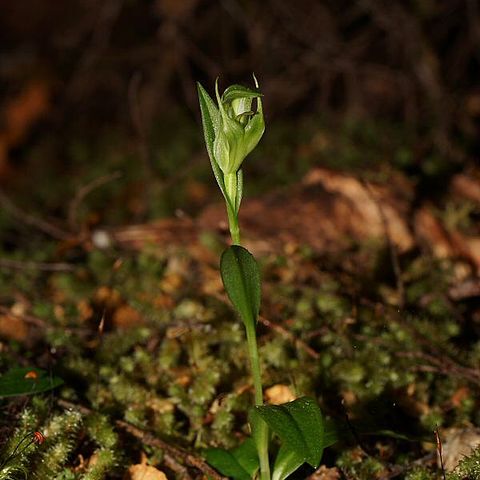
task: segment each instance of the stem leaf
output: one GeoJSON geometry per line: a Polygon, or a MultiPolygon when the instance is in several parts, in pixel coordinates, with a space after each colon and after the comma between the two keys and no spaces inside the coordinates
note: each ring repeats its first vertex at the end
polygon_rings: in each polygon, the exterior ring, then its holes
{"type": "Polygon", "coordinates": [[[222,280],[227,294],[236,310],[239,314],[246,327],[255,327],[259,313],[261,289],[259,268],[255,259],[251,253],[246,249],[238,245],[232,245],[223,252],[221,259],[220,265],[222,280]]]}
{"type": "Polygon", "coordinates": [[[219,448],[211,448],[206,450],[205,454],[207,462],[221,473],[235,480],[249,480],[254,477],[259,467],[259,461],[257,452],[253,438],[247,438],[240,446],[230,450],[226,450],[219,448]]]}
{"type": "Polygon", "coordinates": [[[273,432],[277,434],[287,447],[295,452],[297,456],[302,458],[313,467],[317,468],[323,455],[324,445],[324,423],[322,414],[319,407],[314,399],[309,397],[301,397],[291,402],[280,405],[275,405],[257,406],[255,408],[273,432]]]}
{"type": "Polygon", "coordinates": [[[211,164],[213,172],[222,193],[227,200],[223,178],[223,174],[214,156],[214,141],[221,124],[221,119],[219,110],[207,92],[199,82],[197,82],[197,88],[201,113],[205,142],[208,154],[211,164]]]}

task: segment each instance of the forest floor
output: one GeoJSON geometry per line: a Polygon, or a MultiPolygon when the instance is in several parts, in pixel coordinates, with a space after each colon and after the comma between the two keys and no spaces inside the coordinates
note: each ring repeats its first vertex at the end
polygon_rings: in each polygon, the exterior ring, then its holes
{"type": "MultiPolygon", "coordinates": [[[[110,138],[93,145],[79,141],[66,146],[67,163],[46,162],[48,143],[32,153],[28,165],[17,166],[8,187],[0,191],[0,353],[1,439],[3,446],[0,479],[21,478],[71,480],[132,479],[219,478],[202,459],[202,450],[210,446],[235,447],[248,433],[247,414],[253,395],[243,329],[225,298],[217,262],[226,242],[224,214],[202,145],[200,129],[181,118],[159,133],[143,163],[135,147],[110,138]]],[[[295,128],[280,125],[267,134],[264,144],[246,163],[246,192],[241,218],[247,246],[261,262],[263,289],[259,337],[266,400],[275,404],[307,393],[318,400],[325,415],[338,424],[342,440],[327,450],[319,471],[300,470],[293,479],[480,479],[480,449],[470,451],[480,440],[480,279],[480,174],[475,169],[453,164],[435,154],[414,153],[414,140],[399,128],[351,123],[329,128],[319,119],[309,119],[295,128]]]]}

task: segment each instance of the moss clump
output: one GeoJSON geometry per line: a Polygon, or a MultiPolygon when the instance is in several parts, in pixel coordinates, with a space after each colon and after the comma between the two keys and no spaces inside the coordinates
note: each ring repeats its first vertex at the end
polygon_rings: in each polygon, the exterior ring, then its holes
{"type": "Polygon", "coordinates": [[[382,474],[386,473],[385,467],[380,461],[373,457],[367,455],[357,447],[355,449],[344,451],[340,456],[337,462],[337,466],[341,468],[347,478],[354,478],[360,480],[371,480],[381,478],[382,474]]]}
{"type": "Polygon", "coordinates": [[[480,446],[477,446],[471,454],[461,460],[458,465],[452,473],[448,475],[448,480],[480,480],[480,446]]]}
{"type": "Polygon", "coordinates": [[[405,475],[405,480],[436,480],[438,477],[433,473],[429,470],[423,467],[416,467],[411,470],[405,475]]]}

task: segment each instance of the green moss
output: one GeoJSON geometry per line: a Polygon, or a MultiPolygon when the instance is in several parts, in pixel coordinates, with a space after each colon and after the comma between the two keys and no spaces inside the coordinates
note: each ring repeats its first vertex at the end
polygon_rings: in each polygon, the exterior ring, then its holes
{"type": "Polygon", "coordinates": [[[480,445],[469,455],[463,458],[455,469],[454,472],[448,475],[448,480],[476,480],[480,479],[480,445]]]}
{"type": "Polygon", "coordinates": [[[337,464],[348,478],[354,478],[360,480],[371,480],[376,478],[380,478],[381,474],[385,472],[385,466],[378,460],[371,456],[367,456],[358,448],[355,449],[344,451],[339,457],[337,464]]]}
{"type": "Polygon", "coordinates": [[[405,476],[405,480],[436,480],[438,477],[433,473],[429,470],[423,467],[416,467],[408,472],[405,476]]]}

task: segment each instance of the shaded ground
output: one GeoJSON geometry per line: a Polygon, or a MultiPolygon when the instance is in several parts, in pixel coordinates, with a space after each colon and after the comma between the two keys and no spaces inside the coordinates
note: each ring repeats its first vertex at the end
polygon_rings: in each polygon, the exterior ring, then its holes
{"type": "MultiPolygon", "coordinates": [[[[24,467],[31,479],[83,479],[124,478],[129,467],[144,461],[165,472],[169,478],[202,478],[209,468],[201,460],[202,449],[208,446],[234,447],[248,432],[245,415],[253,397],[242,328],[226,302],[216,263],[225,242],[221,208],[209,205],[219,199],[195,127],[187,122],[182,142],[164,140],[161,166],[173,159],[172,173],[143,185],[128,154],[113,144],[92,152],[99,161],[66,166],[83,174],[71,179],[53,169],[40,185],[32,163],[29,177],[19,175],[2,196],[2,242],[0,282],[0,366],[3,372],[12,366],[39,367],[64,380],[64,385],[50,393],[2,400],[3,414],[1,428],[5,460],[24,435],[40,430],[46,437],[45,444],[33,444],[4,466],[24,467]],[[111,174],[114,158],[122,178],[111,174]],[[171,219],[151,224],[162,213],[171,219]]],[[[283,127],[273,128],[261,150],[249,159],[246,174],[248,190],[243,219],[248,245],[259,255],[263,274],[263,301],[259,331],[264,380],[269,397],[309,394],[318,399],[325,414],[338,422],[343,440],[325,453],[323,472],[312,478],[383,479],[391,478],[420,479],[440,478],[435,431],[438,427],[446,466],[452,470],[461,455],[458,443],[475,443],[480,381],[478,247],[479,186],[477,172],[467,167],[444,168],[444,158],[431,159],[431,170],[419,169],[415,175],[400,164],[384,162],[385,155],[404,159],[411,147],[400,130],[396,141],[383,127],[372,125],[373,136],[353,124],[332,129],[312,118],[290,133],[293,142],[286,142],[283,127]]],[[[450,478],[478,478],[477,456],[450,478]]],[[[296,478],[305,478],[313,472],[304,470],[296,478]]],[[[23,478],[20,471],[4,478],[23,478]]]]}

